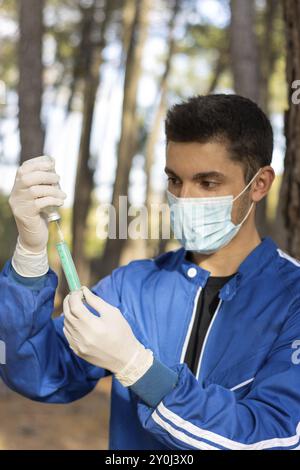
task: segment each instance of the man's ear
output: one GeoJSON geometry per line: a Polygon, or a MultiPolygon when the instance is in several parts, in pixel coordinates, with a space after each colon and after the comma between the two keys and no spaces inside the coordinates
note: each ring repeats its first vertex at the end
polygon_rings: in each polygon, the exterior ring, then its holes
{"type": "Polygon", "coordinates": [[[270,190],[272,185],[275,178],[275,174],[274,169],[270,166],[266,166],[261,168],[260,172],[257,177],[254,181],[252,187],[252,198],[253,202],[258,202],[264,198],[268,193],[270,190]]]}

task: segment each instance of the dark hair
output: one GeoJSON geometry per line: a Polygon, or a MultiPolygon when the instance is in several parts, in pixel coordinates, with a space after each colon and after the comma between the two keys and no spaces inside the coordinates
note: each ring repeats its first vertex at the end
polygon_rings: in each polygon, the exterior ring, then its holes
{"type": "Polygon", "coordinates": [[[202,142],[217,141],[224,142],[228,147],[230,158],[241,163],[244,167],[245,178],[247,182],[252,178],[259,168],[271,164],[273,148],[273,131],[269,120],[262,110],[251,100],[235,94],[210,94],[212,95],[190,97],[187,101],[174,105],[168,110],[165,122],[165,130],[167,142],[171,141],[178,142],[202,142]]]}

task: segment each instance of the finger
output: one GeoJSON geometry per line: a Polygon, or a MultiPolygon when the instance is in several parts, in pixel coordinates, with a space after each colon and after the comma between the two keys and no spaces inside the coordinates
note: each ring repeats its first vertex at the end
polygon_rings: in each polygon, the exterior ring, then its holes
{"type": "Polygon", "coordinates": [[[21,165],[19,169],[19,173],[24,174],[34,171],[38,170],[42,170],[47,171],[47,170],[54,169],[55,165],[55,159],[49,156],[43,155],[44,156],[35,157],[27,160],[21,165]]]}
{"type": "Polygon", "coordinates": [[[64,336],[65,336],[69,345],[71,349],[73,349],[72,344],[73,346],[73,339],[72,335],[64,325],[63,330],[64,336]]]}
{"type": "Polygon", "coordinates": [[[66,320],[67,319],[71,324],[72,322],[72,317],[73,315],[70,309],[69,304],[69,295],[67,295],[64,300],[63,302],[63,306],[64,318],[65,316],[64,320],[66,320]]]}
{"type": "Polygon", "coordinates": [[[64,319],[64,326],[67,330],[70,335],[74,338],[78,336],[79,331],[74,327],[73,322],[72,324],[66,316],[64,319]]]}
{"type": "Polygon", "coordinates": [[[28,188],[35,185],[40,185],[44,184],[47,185],[56,184],[59,182],[60,178],[58,174],[54,171],[43,171],[37,170],[39,171],[33,171],[29,173],[23,174],[20,179],[23,186],[23,187],[28,188]]]}
{"type": "Polygon", "coordinates": [[[76,321],[76,317],[73,314],[73,313],[70,308],[69,303],[69,299],[70,295],[68,294],[65,298],[63,302],[63,310],[65,318],[65,320],[67,320],[71,325],[73,322],[75,318],[76,321]]]}
{"type": "Polygon", "coordinates": [[[80,323],[78,319],[71,313],[64,315],[64,324],[70,333],[74,336],[80,334],[80,323]]]}
{"type": "Polygon", "coordinates": [[[105,301],[100,297],[96,295],[89,289],[85,286],[82,286],[82,291],[86,300],[88,304],[102,315],[104,315],[107,313],[112,311],[115,307],[105,301]]]}
{"type": "Polygon", "coordinates": [[[92,315],[90,311],[85,307],[82,301],[82,295],[81,291],[75,291],[70,293],[68,300],[69,308],[72,315],[78,319],[85,319],[89,318],[90,315],[92,315]]]}
{"type": "Polygon", "coordinates": [[[65,327],[70,336],[74,337],[78,329],[76,328],[76,324],[78,321],[72,314],[69,307],[68,300],[69,296],[70,295],[66,296],[63,302],[64,323],[64,327],[65,327]]]}
{"type": "Polygon", "coordinates": [[[35,185],[28,188],[29,193],[31,194],[33,198],[38,198],[42,197],[51,196],[60,199],[64,199],[67,197],[66,193],[56,186],[48,185],[35,185]]]}
{"type": "Polygon", "coordinates": [[[69,325],[66,323],[66,319],[64,319],[63,330],[64,331],[66,331],[69,336],[73,336],[72,335],[69,325]]]}
{"type": "Polygon", "coordinates": [[[34,202],[39,211],[47,207],[51,206],[60,207],[64,204],[64,200],[62,199],[55,198],[48,196],[50,197],[39,198],[34,200],[34,202]]]}
{"type": "MultiPolygon", "coordinates": [[[[73,329],[77,329],[76,328],[74,324],[74,321],[70,315],[71,314],[65,314],[64,317],[64,325],[66,325],[67,326],[69,330],[73,329]]],[[[76,322],[76,319],[75,320],[76,322]]]]}

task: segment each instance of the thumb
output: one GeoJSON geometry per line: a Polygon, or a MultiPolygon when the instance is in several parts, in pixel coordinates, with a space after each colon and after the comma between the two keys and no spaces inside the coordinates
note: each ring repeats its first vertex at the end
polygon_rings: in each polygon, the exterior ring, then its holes
{"type": "Polygon", "coordinates": [[[96,295],[89,289],[86,286],[82,286],[82,291],[86,300],[87,304],[91,306],[93,308],[100,314],[104,316],[105,314],[110,313],[115,309],[115,307],[108,303],[100,297],[96,295]]]}

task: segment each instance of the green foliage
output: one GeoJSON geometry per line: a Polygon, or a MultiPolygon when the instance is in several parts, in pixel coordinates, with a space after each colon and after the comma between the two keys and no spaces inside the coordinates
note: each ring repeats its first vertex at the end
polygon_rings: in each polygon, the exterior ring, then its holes
{"type": "Polygon", "coordinates": [[[100,239],[97,235],[97,226],[99,222],[98,217],[99,217],[97,211],[99,204],[99,202],[95,196],[93,195],[91,208],[90,209],[87,224],[87,232],[85,248],[85,253],[88,259],[99,257],[103,250],[105,241],[100,239]]]}
{"type": "Polygon", "coordinates": [[[17,72],[17,42],[18,38],[17,29],[17,6],[16,1],[10,0],[0,0],[0,5],[2,22],[7,24],[7,29],[4,28],[0,33],[1,48],[0,49],[0,79],[6,83],[6,87],[12,89],[16,89],[18,75],[17,72]]]}

